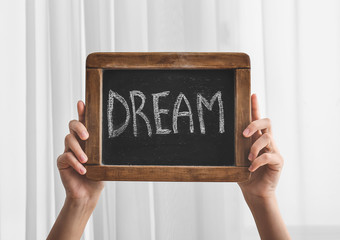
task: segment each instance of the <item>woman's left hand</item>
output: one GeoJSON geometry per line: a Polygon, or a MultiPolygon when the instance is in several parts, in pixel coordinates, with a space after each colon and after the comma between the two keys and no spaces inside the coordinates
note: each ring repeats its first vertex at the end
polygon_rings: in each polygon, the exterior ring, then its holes
{"type": "Polygon", "coordinates": [[[279,180],[284,161],[275,143],[272,133],[271,121],[268,118],[260,119],[260,114],[257,97],[254,93],[251,98],[252,110],[252,121],[244,131],[243,133],[244,137],[252,137],[253,141],[248,158],[251,162],[249,169],[252,173],[250,179],[246,182],[238,183],[245,197],[258,197],[265,198],[275,196],[275,190],[279,180]]]}

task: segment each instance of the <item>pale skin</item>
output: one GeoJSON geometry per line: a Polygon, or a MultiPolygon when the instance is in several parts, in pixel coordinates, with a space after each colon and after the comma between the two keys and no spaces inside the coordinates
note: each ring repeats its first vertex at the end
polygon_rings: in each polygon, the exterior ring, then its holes
{"type": "Polygon", "coordinates": [[[254,93],[251,97],[251,107],[252,121],[244,131],[243,134],[247,138],[251,137],[253,143],[251,147],[248,159],[252,162],[248,170],[252,173],[250,179],[246,182],[238,183],[242,191],[244,197],[254,217],[261,239],[265,240],[269,239],[282,240],[291,239],[289,233],[280,213],[276,197],[275,191],[279,180],[283,165],[283,159],[276,145],[272,135],[272,129],[270,120],[267,118],[261,119],[257,97],[254,93]]]}
{"type": "MultiPolygon", "coordinates": [[[[249,158],[251,165],[248,170],[252,172],[249,182],[238,183],[255,220],[261,239],[267,240],[268,239],[282,240],[291,239],[280,213],[276,198],[275,190],[278,183],[283,165],[283,158],[282,158],[272,136],[271,124],[269,119],[261,119],[258,103],[256,95],[252,95],[251,99],[252,107],[252,122],[243,132],[244,137],[252,138],[253,144],[250,151],[249,158]]],[[[80,239],[87,222],[95,207],[104,186],[103,182],[92,181],[87,179],[84,175],[86,170],[83,164],[87,162],[87,157],[83,151],[81,145],[88,139],[89,135],[84,125],[85,104],[80,100],[77,105],[79,120],[73,120],[69,123],[70,133],[65,138],[65,152],[58,157],[57,164],[59,171],[66,193],[66,197],[64,205],[47,239],[80,239]]]]}

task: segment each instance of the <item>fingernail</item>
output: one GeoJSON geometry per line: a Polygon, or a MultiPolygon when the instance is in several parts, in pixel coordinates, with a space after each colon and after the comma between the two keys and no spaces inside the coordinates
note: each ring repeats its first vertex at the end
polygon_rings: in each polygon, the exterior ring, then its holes
{"type": "Polygon", "coordinates": [[[81,174],[85,174],[86,172],[86,167],[85,169],[84,167],[80,169],[81,174]]]}
{"type": "Polygon", "coordinates": [[[80,158],[81,158],[81,162],[86,162],[87,160],[87,156],[84,154],[82,154],[80,158]]]}
{"type": "Polygon", "coordinates": [[[243,132],[244,137],[245,136],[248,136],[250,131],[249,130],[247,127],[243,132]]]}
{"type": "Polygon", "coordinates": [[[82,137],[83,138],[87,138],[88,137],[88,133],[85,131],[84,131],[81,133],[82,137]]]}
{"type": "Polygon", "coordinates": [[[253,160],[254,156],[251,152],[248,157],[249,160],[253,160]]]}

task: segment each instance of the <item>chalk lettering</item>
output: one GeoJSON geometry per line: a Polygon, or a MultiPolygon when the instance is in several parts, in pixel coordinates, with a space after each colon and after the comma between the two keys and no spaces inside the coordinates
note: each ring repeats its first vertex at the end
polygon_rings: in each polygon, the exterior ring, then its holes
{"type": "Polygon", "coordinates": [[[142,92],[137,90],[132,90],[134,91],[130,91],[130,97],[132,105],[133,126],[133,131],[135,138],[137,135],[137,124],[136,117],[137,113],[140,117],[142,117],[146,124],[148,132],[149,137],[150,136],[152,135],[152,131],[151,126],[149,120],[146,116],[142,111],[142,110],[144,106],[146,97],[145,96],[142,92]],[[135,96],[137,96],[141,98],[142,102],[136,112],[135,103],[135,96]]]}
{"type": "Polygon", "coordinates": [[[178,117],[189,117],[190,123],[190,132],[193,133],[194,131],[193,119],[192,112],[190,104],[188,100],[183,93],[180,93],[178,96],[174,106],[173,115],[173,131],[174,133],[178,133],[178,128],[177,123],[178,117]],[[189,111],[185,111],[179,112],[179,110],[180,106],[183,99],[187,106],[188,110],[189,111]]]}
{"type": "Polygon", "coordinates": [[[171,130],[162,128],[160,114],[168,114],[169,110],[167,109],[159,109],[159,98],[161,97],[165,97],[169,95],[170,91],[165,91],[163,92],[152,94],[153,98],[154,116],[156,129],[156,134],[168,134],[172,131],[171,130]]]}
{"type": "Polygon", "coordinates": [[[200,130],[202,134],[205,134],[205,125],[203,115],[202,103],[209,111],[212,111],[212,108],[214,103],[218,98],[219,112],[219,131],[220,133],[224,133],[225,129],[224,128],[224,112],[222,99],[220,90],[211,98],[210,102],[208,102],[199,92],[197,95],[197,105],[198,115],[200,126],[200,130]]]}
{"type": "Polygon", "coordinates": [[[130,118],[130,113],[128,105],[124,98],[117,93],[111,90],[109,92],[108,105],[107,109],[108,125],[108,130],[109,138],[111,138],[119,136],[125,130],[128,125],[130,118]],[[126,111],[126,118],[124,124],[117,129],[114,129],[114,127],[112,115],[114,102],[114,98],[115,98],[120,102],[121,102],[124,107],[126,111]]]}
{"type": "MultiPolygon", "coordinates": [[[[172,130],[162,127],[161,114],[165,115],[169,115],[169,109],[164,109],[159,107],[159,102],[161,97],[167,97],[170,93],[170,91],[165,91],[152,94],[153,100],[153,109],[155,125],[155,134],[165,135],[171,133],[178,134],[178,117],[189,117],[189,129],[190,133],[194,133],[194,125],[192,108],[186,96],[181,91],[178,95],[174,104],[172,115],[172,130]],[[186,105],[187,111],[180,111],[182,101],[186,105]]],[[[107,109],[108,128],[109,138],[116,137],[123,133],[129,124],[130,116],[130,109],[125,99],[117,93],[109,89],[109,95],[107,109]],[[116,98],[124,107],[126,112],[125,122],[119,125],[118,129],[113,129],[118,126],[113,124],[113,120],[114,102],[116,98]]],[[[225,128],[224,111],[221,91],[217,91],[211,98],[210,100],[203,97],[201,93],[197,93],[196,102],[199,126],[201,134],[206,134],[206,130],[205,126],[203,105],[208,111],[213,111],[213,107],[216,101],[218,102],[219,114],[219,133],[225,133],[225,128]]],[[[146,101],[146,96],[140,90],[132,90],[130,93],[130,97],[132,113],[133,136],[138,137],[137,115],[143,119],[146,125],[149,137],[152,137],[152,128],[149,119],[143,111],[146,101]],[[137,96],[141,99],[141,103],[137,108],[135,100],[137,96]]]]}

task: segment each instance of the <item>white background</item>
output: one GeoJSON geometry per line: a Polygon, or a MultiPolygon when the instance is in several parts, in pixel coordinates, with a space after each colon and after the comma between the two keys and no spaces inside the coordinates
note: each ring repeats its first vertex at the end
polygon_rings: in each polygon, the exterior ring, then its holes
{"type": "MultiPolygon", "coordinates": [[[[285,160],[285,166],[277,192],[281,211],[285,221],[294,239],[340,239],[340,169],[339,164],[340,140],[340,1],[292,0],[279,1],[267,0],[143,0],[87,1],[65,0],[52,1],[34,0],[20,1],[0,0],[0,225],[0,239],[45,239],[62,205],[65,196],[56,167],[57,156],[63,152],[64,138],[68,130],[68,122],[76,117],[76,101],[85,97],[85,59],[88,54],[95,51],[235,51],[248,53],[251,59],[252,75],[252,92],[256,92],[260,99],[262,115],[272,119],[274,136],[285,160]]],[[[108,182],[84,235],[85,239],[143,239],[148,240],[193,239],[259,239],[254,222],[237,185],[232,183],[158,183],[108,182]]]]}

